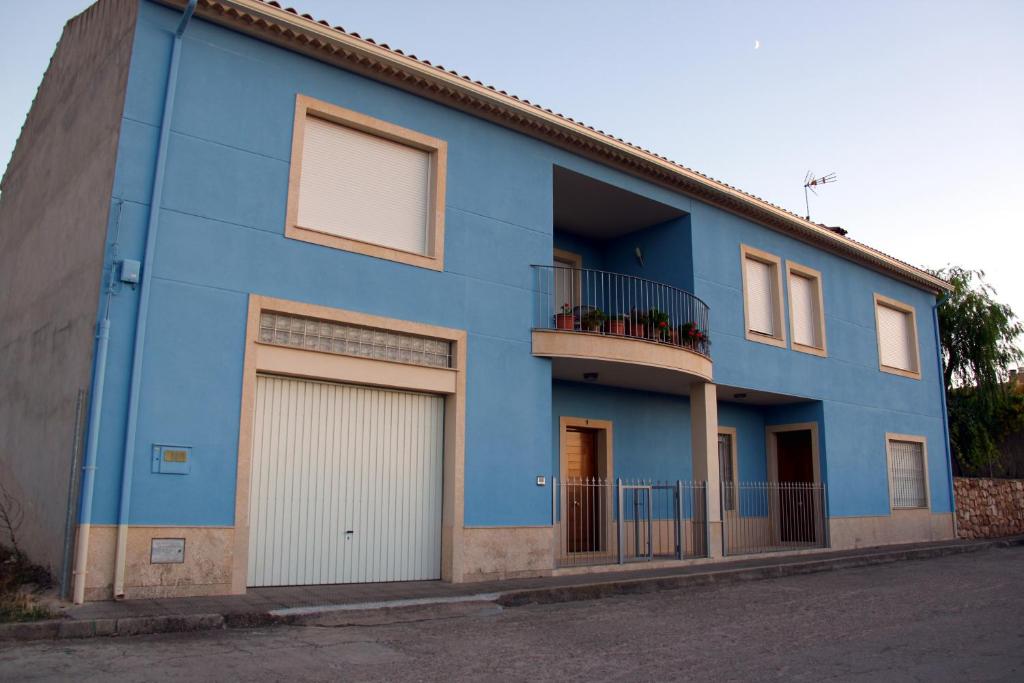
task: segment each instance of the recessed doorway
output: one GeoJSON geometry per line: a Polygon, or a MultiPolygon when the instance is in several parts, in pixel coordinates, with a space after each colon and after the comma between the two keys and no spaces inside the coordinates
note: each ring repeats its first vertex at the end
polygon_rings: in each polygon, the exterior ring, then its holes
{"type": "Polygon", "coordinates": [[[821,506],[823,502],[819,494],[820,470],[818,447],[818,432],[816,422],[768,427],[769,469],[770,479],[777,483],[777,489],[773,524],[778,540],[785,544],[817,544],[822,542],[821,506]]]}
{"type": "Polygon", "coordinates": [[[608,421],[583,418],[561,417],[560,422],[560,458],[559,509],[561,553],[579,556],[606,553],[610,547],[611,520],[614,504],[612,496],[612,424],[608,421]]]}

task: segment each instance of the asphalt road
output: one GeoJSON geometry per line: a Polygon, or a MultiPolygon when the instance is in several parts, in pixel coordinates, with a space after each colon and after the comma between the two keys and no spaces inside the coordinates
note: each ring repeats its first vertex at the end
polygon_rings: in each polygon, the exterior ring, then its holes
{"type": "Polygon", "coordinates": [[[682,590],[573,603],[504,609],[480,604],[426,608],[400,616],[381,613],[373,624],[343,625],[350,618],[340,615],[324,617],[315,625],[0,646],[0,680],[204,681],[345,680],[750,680],[937,681],[1024,680],[1024,546],[942,558],[725,586],[682,590]]]}

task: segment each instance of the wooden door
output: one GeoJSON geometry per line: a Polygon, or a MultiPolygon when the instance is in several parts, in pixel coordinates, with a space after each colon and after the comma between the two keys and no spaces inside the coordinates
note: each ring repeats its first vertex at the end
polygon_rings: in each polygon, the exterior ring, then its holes
{"type": "Polygon", "coordinates": [[[816,540],[815,505],[814,492],[811,487],[801,487],[800,484],[814,484],[812,434],[809,429],[775,433],[779,490],[780,530],[782,542],[804,542],[811,543],[816,540]]]}
{"type": "Polygon", "coordinates": [[[566,485],[566,524],[567,546],[569,552],[594,552],[600,550],[601,532],[601,521],[605,505],[604,490],[599,479],[597,456],[597,435],[595,430],[568,428],[565,437],[566,485]]]}

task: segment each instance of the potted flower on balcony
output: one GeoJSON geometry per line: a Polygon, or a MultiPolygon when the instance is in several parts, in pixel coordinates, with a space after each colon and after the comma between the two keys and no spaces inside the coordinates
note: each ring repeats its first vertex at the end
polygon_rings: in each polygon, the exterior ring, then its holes
{"type": "Polygon", "coordinates": [[[700,328],[692,321],[679,326],[678,330],[681,343],[684,345],[695,348],[702,344],[709,344],[707,333],[699,329],[700,328]]]}
{"type": "Polygon", "coordinates": [[[668,341],[670,337],[670,332],[669,315],[665,312],[657,308],[651,308],[646,315],[650,338],[659,341],[668,341]]]}
{"type": "Polygon", "coordinates": [[[633,309],[628,317],[627,330],[627,334],[633,337],[644,338],[646,329],[647,318],[646,314],[635,309],[633,309]]]}
{"type": "Polygon", "coordinates": [[[621,314],[617,314],[610,317],[607,323],[607,333],[611,335],[624,336],[626,335],[627,325],[626,316],[621,314]]]}
{"type": "Polygon", "coordinates": [[[591,308],[582,314],[581,319],[581,325],[583,330],[596,333],[601,333],[602,325],[608,320],[608,316],[599,308],[591,308]]]}
{"type": "Polygon", "coordinates": [[[569,303],[564,303],[561,308],[561,312],[555,315],[555,327],[559,330],[575,330],[575,316],[569,303]]]}

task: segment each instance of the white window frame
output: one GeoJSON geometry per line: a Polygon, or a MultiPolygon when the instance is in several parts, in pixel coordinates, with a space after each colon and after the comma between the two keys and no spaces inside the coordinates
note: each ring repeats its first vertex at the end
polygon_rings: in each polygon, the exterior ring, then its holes
{"type": "Polygon", "coordinates": [[[928,459],[927,440],[924,436],[893,433],[885,433],[887,479],[889,492],[889,502],[890,512],[905,510],[931,510],[931,500],[928,467],[928,459]],[[925,499],[925,504],[921,506],[910,507],[902,506],[895,506],[893,501],[895,488],[893,479],[892,454],[892,444],[895,440],[921,444],[922,460],[922,471],[925,499]]]}
{"type": "Polygon", "coordinates": [[[744,313],[744,326],[745,336],[747,340],[753,341],[783,348],[787,348],[785,318],[783,304],[784,291],[782,277],[782,266],[781,259],[775,255],[741,243],[741,262],[742,290],[744,313]],[[757,261],[769,266],[772,270],[772,274],[775,286],[772,304],[773,325],[775,332],[773,336],[751,330],[750,323],[747,278],[747,260],[757,261]]]}
{"type": "Polygon", "coordinates": [[[786,278],[789,307],[791,348],[796,351],[820,356],[827,357],[826,329],[823,294],[822,276],[820,272],[812,268],[787,260],[786,267],[786,278]],[[816,306],[817,320],[813,322],[817,326],[818,338],[821,346],[805,345],[796,341],[795,326],[795,319],[791,284],[793,276],[805,278],[812,281],[812,289],[813,295],[816,299],[816,306]]]}
{"type": "Polygon", "coordinates": [[[874,293],[874,312],[875,316],[877,349],[880,371],[908,378],[921,380],[921,366],[919,342],[917,330],[916,312],[913,306],[885,296],[874,293]],[[879,314],[879,307],[885,307],[909,315],[910,325],[911,344],[913,351],[912,356],[914,363],[914,369],[907,369],[889,366],[883,363],[882,342],[879,314]]]}
{"type": "Polygon", "coordinates": [[[444,269],[444,228],[447,152],[447,142],[400,126],[300,94],[296,96],[286,217],[285,235],[289,238],[439,271],[444,269]],[[428,206],[424,253],[412,252],[328,233],[311,226],[298,225],[299,193],[306,122],[309,117],[314,117],[427,152],[429,156],[428,206]]]}

